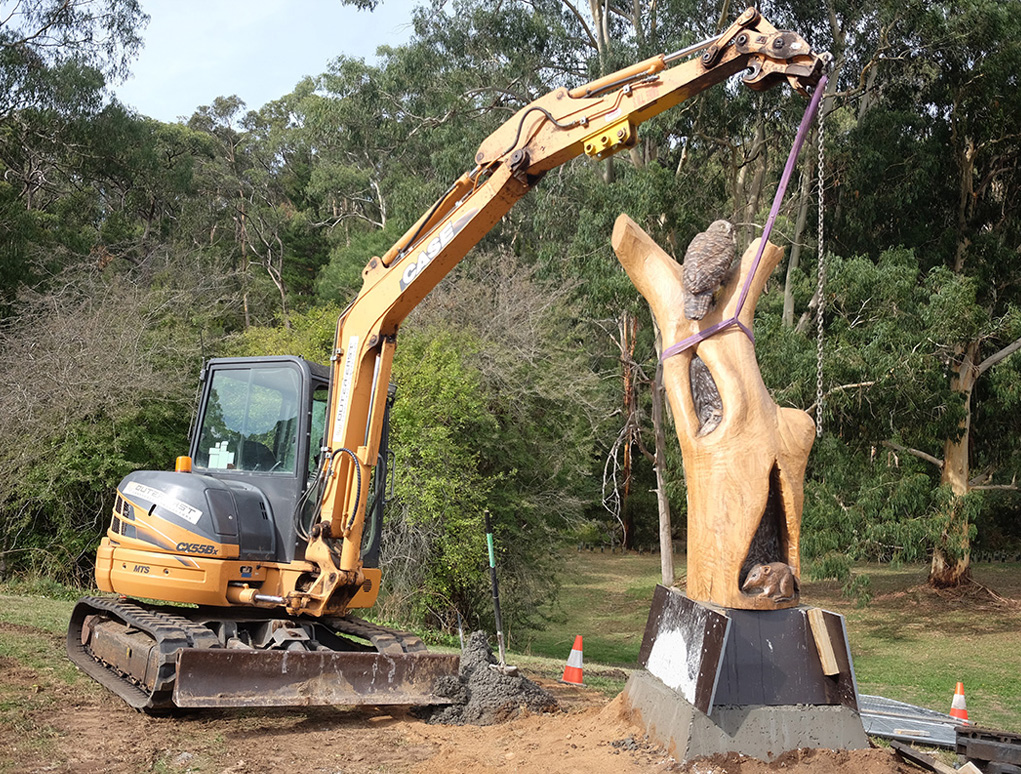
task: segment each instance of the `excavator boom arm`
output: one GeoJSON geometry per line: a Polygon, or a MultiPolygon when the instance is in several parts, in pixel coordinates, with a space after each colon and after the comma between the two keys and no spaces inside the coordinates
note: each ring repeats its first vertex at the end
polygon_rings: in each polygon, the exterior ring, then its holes
{"type": "Polygon", "coordinates": [[[785,79],[802,94],[817,84],[825,63],[797,33],[776,30],[750,7],[720,36],[676,54],[659,55],[575,89],[560,88],[527,105],[483,142],[475,157],[475,168],[458,179],[433,207],[383,256],[371,259],[363,271],[364,287],[339,320],[333,357],[332,398],[327,427],[326,483],[319,522],[315,525],[305,558],[321,568],[313,587],[289,595],[287,609],[317,615],[341,613],[352,593],[367,581],[361,572],[360,545],[371,470],[376,461],[397,330],[407,315],[495,224],[550,170],[584,153],[599,160],[637,144],[637,125],[745,69],[744,82],[754,89],[765,89],[785,79]],[[674,64],[682,55],[705,48],[703,55],[674,64]]]}

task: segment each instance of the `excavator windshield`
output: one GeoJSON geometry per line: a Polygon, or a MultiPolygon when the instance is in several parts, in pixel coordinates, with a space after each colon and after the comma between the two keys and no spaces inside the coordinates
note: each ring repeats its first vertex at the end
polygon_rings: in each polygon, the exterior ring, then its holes
{"type": "Polygon", "coordinates": [[[195,466],[212,470],[294,473],[296,464],[298,419],[302,398],[300,376],[296,369],[287,366],[270,368],[244,368],[215,371],[200,431],[195,466]]]}

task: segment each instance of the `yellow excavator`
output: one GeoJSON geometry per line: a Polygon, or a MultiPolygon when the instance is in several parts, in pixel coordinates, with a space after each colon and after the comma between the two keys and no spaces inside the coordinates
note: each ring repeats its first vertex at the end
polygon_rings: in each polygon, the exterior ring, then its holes
{"type": "Polygon", "coordinates": [[[637,144],[637,125],[743,70],[746,85],[760,91],[785,81],[803,95],[816,86],[826,63],[797,33],[777,30],[750,7],[723,34],[671,54],[662,54],[573,89],[560,88],[525,106],[481,144],[472,167],[381,257],[372,257],[363,270],[363,288],[340,317],[329,369],[294,357],[213,359],[203,368],[201,397],[188,455],[178,459],[176,471],[137,471],[119,484],[110,525],[98,549],[95,579],[100,590],[120,596],[82,598],[73,610],[67,638],[68,655],[75,664],[136,708],[156,713],[177,707],[210,707],[444,703],[432,690],[436,678],[457,673],[458,657],[428,652],[417,636],[380,627],[349,613],[374,604],[380,587],[379,548],[387,471],[391,367],[399,326],[412,309],[546,172],[583,153],[600,160],[637,144]]]}

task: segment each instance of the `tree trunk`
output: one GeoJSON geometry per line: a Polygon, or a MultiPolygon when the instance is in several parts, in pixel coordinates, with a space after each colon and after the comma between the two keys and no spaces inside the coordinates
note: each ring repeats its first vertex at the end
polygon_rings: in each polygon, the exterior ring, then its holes
{"type": "Polygon", "coordinates": [[[659,361],[651,387],[652,399],[652,419],[654,431],[655,447],[654,466],[657,486],[656,490],[659,521],[659,537],[661,564],[662,585],[669,587],[673,585],[675,579],[673,557],[672,530],[670,506],[666,491],[666,439],[663,406],[663,365],[659,361]]]}
{"type": "MultiPolygon", "coordinates": [[[[750,159],[746,160],[745,165],[742,169],[742,176],[746,178],[744,171],[750,164],[754,170],[750,181],[742,185],[742,192],[744,196],[744,210],[740,232],[741,236],[738,241],[739,246],[750,243],[756,230],[755,221],[764,184],[767,162],[767,150],[765,120],[761,107],[762,103],[761,98],[757,102],[759,108],[757,114],[755,136],[752,146],[750,159]]],[[[734,201],[740,203],[740,198],[734,201]]]]}
{"type": "Polygon", "coordinates": [[[624,310],[618,319],[621,356],[621,373],[623,393],[623,404],[625,420],[625,435],[623,443],[623,480],[620,512],[619,517],[622,530],[622,549],[633,550],[635,526],[633,512],[628,506],[633,475],[633,450],[639,442],[636,368],[634,358],[637,329],[637,319],[630,313],[624,310]]]}
{"type": "Polygon", "coordinates": [[[236,237],[241,249],[241,272],[242,292],[245,330],[250,329],[252,324],[249,303],[248,287],[249,283],[249,267],[247,223],[246,202],[243,189],[239,189],[239,206],[238,225],[236,237]]]}
{"type": "Polygon", "coordinates": [[[933,553],[928,580],[928,584],[935,588],[953,588],[967,583],[971,580],[969,520],[964,505],[966,496],[954,495],[947,507],[949,512],[944,515],[946,525],[939,538],[933,553]]]}
{"type": "MultiPolygon", "coordinates": [[[[691,363],[696,353],[691,347],[663,362],[664,387],[675,419],[688,488],[688,556],[687,593],[692,599],[740,609],[779,609],[799,604],[797,579],[800,572],[799,544],[805,467],[815,435],[815,424],[806,412],[777,406],[770,397],[759,372],[752,341],[734,325],[698,343],[697,352],[713,381],[722,407],[720,420],[710,431],[700,418],[692,388],[691,363]],[[782,587],[763,585],[765,567],[777,577],[783,574],[782,587]]],[[[621,264],[653,310],[666,349],[692,335],[737,314],[738,298],[751,270],[759,240],[754,241],[743,256],[739,272],[720,288],[716,308],[697,322],[683,316],[682,268],[627,216],[619,216],[611,240],[621,264]]],[[[782,248],[767,245],[738,319],[751,330],[755,305],[768,277],[783,256],[782,248]]]]}
{"type": "Polygon", "coordinates": [[[964,502],[970,491],[970,445],[971,395],[979,373],[976,360],[979,352],[979,342],[971,342],[961,351],[961,359],[951,380],[951,390],[964,396],[966,414],[960,425],[961,435],[956,439],[949,439],[945,442],[941,482],[951,489],[953,496],[946,515],[947,525],[935,543],[928,581],[929,585],[938,588],[954,587],[970,581],[970,546],[968,517],[964,502]]]}
{"type": "Polygon", "coordinates": [[[799,205],[795,228],[794,237],[787,269],[784,291],[784,302],[782,314],[782,321],[784,326],[790,328],[794,326],[794,301],[793,282],[797,274],[800,262],[800,256],[809,206],[811,199],[811,184],[814,177],[811,171],[819,165],[810,163],[802,176],[799,198],[799,205]]]}

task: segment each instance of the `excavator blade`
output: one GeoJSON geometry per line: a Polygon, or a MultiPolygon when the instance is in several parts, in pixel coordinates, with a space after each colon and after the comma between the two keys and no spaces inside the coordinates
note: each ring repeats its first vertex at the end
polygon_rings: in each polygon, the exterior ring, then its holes
{"type": "Polygon", "coordinates": [[[452,703],[432,692],[436,678],[458,674],[459,656],[426,652],[397,654],[378,653],[268,650],[203,649],[178,651],[174,699],[176,706],[199,708],[346,705],[437,705],[452,703]]]}

